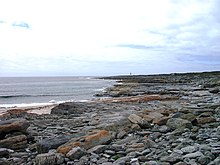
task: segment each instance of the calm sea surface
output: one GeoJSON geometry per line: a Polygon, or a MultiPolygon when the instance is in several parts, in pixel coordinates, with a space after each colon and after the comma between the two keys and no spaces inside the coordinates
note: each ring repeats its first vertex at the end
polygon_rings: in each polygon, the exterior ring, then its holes
{"type": "Polygon", "coordinates": [[[104,89],[113,85],[115,81],[96,79],[92,77],[18,77],[9,77],[11,78],[0,77],[0,107],[10,107],[22,105],[27,105],[32,104],[36,105],[42,103],[58,102],[67,101],[74,101],[87,100],[92,99],[94,94],[104,89]]]}

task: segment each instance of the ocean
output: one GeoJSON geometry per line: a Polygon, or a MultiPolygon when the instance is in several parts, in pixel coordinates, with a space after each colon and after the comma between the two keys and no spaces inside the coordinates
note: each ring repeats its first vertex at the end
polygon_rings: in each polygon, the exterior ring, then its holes
{"type": "Polygon", "coordinates": [[[29,106],[45,105],[55,103],[59,103],[69,101],[82,101],[89,100],[93,99],[95,94],[103,90],[108,87],[112,86],[116,82],[109,80],[95,79],[95,77],[0,77],[0,108],[18,107],[29,106]]]}

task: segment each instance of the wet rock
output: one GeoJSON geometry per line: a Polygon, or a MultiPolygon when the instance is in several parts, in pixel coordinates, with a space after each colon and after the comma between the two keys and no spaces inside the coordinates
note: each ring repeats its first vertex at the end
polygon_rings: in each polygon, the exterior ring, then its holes
{"type": "Polygon", "coordinates": [[[192,123],[190,121],[178,118],[172,118],[167,121],[167,126],[171,128],[171,129],[186,128],[192,128],[192,123]]]}

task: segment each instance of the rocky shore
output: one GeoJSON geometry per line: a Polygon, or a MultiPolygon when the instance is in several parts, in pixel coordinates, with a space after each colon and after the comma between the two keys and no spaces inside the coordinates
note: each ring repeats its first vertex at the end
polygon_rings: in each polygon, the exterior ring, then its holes
{"type": "Polygon", "coordinates": [[[64,103],[56,106],[51,110],[51,114],[36,114],[20,109],[15,109],[5,114],[0,117],[0,165],[65,165],[81,165],[85,164],[94,165],[98,164],[109,165],[121,165],[125,164],[138,165],[220,165],[220,72],[205,72],[203,73],[174,74],[164,75],[149,75],[127,76],[105,77],[107,79],[114,79],[120,82],[111,88],[107,89],[103,92],[96,95],[99,99],[88,102],[76,102],[64,103]]]}

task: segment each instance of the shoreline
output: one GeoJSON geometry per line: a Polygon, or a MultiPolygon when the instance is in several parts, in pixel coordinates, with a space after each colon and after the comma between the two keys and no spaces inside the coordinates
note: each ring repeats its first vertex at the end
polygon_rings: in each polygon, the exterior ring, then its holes
{"type": "MultiPolygon", "coordinates": [[[[74,164],[78,165],[87,164],[101,164],[105,165],[126,164],[156,164],[160,165],[199,164],[207,164],[211,165],[220,164],[220,74],[201,74],[141,76],[125,77],[121,79],[122,84],[118,84],[99,94],[100,99],[87,102],[68,102],[60,104],[54,107],[49,115],[44,113],[40,115],[12,110],[10,114],[0,117],[0,127],[3,132],[2,137],[0,137],[0,148],[4,148],[5,154],[4,162],[18,164],[33,164],[44,165],[50,162],[55,165],[74,164]],[[103,96],[112,98],[103,99],[103,96]]],[[[33,109],[27,108],[26,110],[40,110],[35,107],[33,109]]]]}

